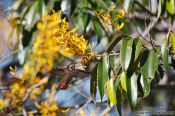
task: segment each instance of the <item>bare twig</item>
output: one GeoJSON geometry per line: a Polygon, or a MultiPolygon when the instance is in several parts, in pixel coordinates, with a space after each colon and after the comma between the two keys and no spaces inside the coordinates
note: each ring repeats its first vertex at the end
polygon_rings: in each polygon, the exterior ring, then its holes
{"type": "Polygon", "coordinates": [[[0,90],[9,90],[9,88],[7,87],[0,87],[0,90]]]}
{"type": "Polygon", "coordinates": [[[79,90],[77,89],[78,88],[74,86],[74,90],[77,92],[79,93],[77,94],[79,94],[85,98],[88,99],[90,98],[79,90]]]}
{"type": "Polygon", "coordinates": [[[78,109],[75,113],[76,114],[81,110],[87,107],[87,106],[92,100],[92,98],[89,98],[84,104],[83,106],[78,109]]]}
{"type": "Polygon", "coordinates": [[[27,113],[25,107],[23,105],[23,116],[27,116],[27,113]]]}
{"type": "Polygon", "coordinates": [[[27,92],[22,101],[23,104],[26,102],[29,96],[33,89],[38,87],[44,84],[48,81],[49,77],[46,77],[44,78],[38,83],[30,87],[27,91],[27,92]]]}
{"type": "Polygon", "coordinates": [[[115,106],[113,105],[111,105],[111,107],[107,106],[107,108],[103,110],[103,111],[100,115],[100,116],[104,116],[109,112],[111,111],[109,110],[113,109],[111,108],[115,106]]]}
{"type": "Polygon", "coordinates": [[[136,4],[140,7],[145,11],[151,15],[153,16],[157,15],[153,13],[142,4],[138,1],[134,0],[134,2],[132,3],[136,4]]]}
{"type": "MultiPolygon", "coordinates": [[[[111,54],[107,54],[110,56],[117,56],[121,53],[109,53],[111,54]]],[[[96,55],[96,57],[101,57],[107,55],[105,54],[99,54],[101,55],[96,55]]]]}

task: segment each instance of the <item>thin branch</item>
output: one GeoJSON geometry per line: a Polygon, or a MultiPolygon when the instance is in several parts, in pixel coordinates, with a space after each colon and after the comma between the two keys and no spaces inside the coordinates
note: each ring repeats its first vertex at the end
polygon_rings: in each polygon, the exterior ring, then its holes
{"type": "Polygon", "coordinates": [[[136,4],[141,8],[148,13],[153,16],[155,16],[157,15],[153,13],[142,4],[138,1],[134,0],[133,3],[136,4]]]}
{"type": "Polygon", "coordinates": [[[89,98],[84,104],[84,105],[77,110],[74,114],[78,114],[79,111],[87,107],[87,106],[92,100],[92,98],[89,98]]]}
{"type": "Polygon", "coordinates": [[[38,87],[44,84],[48,81],[49,77],[46,77],[44,78],[38,83],[30,87],[27,91],[27,92],[22,101],[23,104],[26,102],[29,96],[33,89],[38,87]]]}
{"type": "Polygon", "coordinates": [[[23,105],[23,116],[27,116],[27,113],[25,107],[23,105]]]}
{"type": "Polygon", "coordinates": [[[0,90],[9,90],[9,88],[7,87],[0,87],[0,90]]]}
{"type": "MultiPolygon", "coordinates": [[[[107,54],[110,56],[117,56],[121,53],[109,53],[111,54],[107,54]]],[[[96,55],[96,57],[101,57],[107,55],[105,54],[99,54],[101,55],[96,55]]]]}
{"type": "Polygon", "coordinates": [[[99,115],[101,116],[105,116],[108,112],[109,114],[110,110],[115,106],[113,104],[111,107],[107,106],[107,108],[103,110],[103,112],[99,115]]]}
{"type": "Polygon", "coordinates": [[[74,90],[77,92],[79,93],[77,94],[79,94],[85,98],[88,99],[90,98],[79,90],[77,89],[78,88],[74,86],[74,90]]]}

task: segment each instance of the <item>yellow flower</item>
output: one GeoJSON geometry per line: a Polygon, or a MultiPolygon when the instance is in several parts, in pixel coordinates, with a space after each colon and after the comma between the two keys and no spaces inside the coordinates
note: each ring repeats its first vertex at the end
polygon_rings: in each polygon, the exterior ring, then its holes
{"type": "Polygon", "coordinates": [[[123,28],[124,24],[123,22],[119,25],[118,23],[115,27],[115,30],[118,31],[123,28]]]}
{"type": "Polygon", "coordinates": [[[123,18],[125,15],[125,14],[124,10],[119,10],[118,13],[117,17],[119,18],[123,18]]]}
{"type": "Polygon", "coordinates": [[[6,102],[2,99],[0,99],[0,109],[1,109],[6,106],[6,102]]]}
{"type": "Polygon", "coordinates": [[[89,53],[85,55],[84,56],[83,60],[81,62],[82,66],[86,67],[94,56],[96,55],[94,54],[96,53],[93,52],[89,53]]]}

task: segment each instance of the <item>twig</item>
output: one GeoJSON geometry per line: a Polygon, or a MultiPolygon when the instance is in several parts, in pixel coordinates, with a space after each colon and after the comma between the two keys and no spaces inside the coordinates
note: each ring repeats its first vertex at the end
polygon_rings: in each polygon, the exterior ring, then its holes
{"type": "Polygon", "coordinates": [[[81,92],[81,91],[78,90],[77,87],[74,86],[74,90],[80,94],[82,96],[87,99],[89,99],[89,97],[81,92]]]}
{"type": "Polygon", "coordinates": [[[87,106],[92,100],[92,98],[89,98],[84,104],[84,105],[77,110],[74,114],[78,113],[78,112],[86,107],[87,107],[87,106]]]}
{"type": "Polygon", "coordinates": [[[105,26],[103,24],[98,17],[97,18],[94,12],[92,12],[93,10],[88,8],[84,8],[83,10],[82,8],[83,12],[88,13],[96,19],[97,22],[98,20],[98,22],[104,31],[107,37],[108,36],[109,38],[109,35],[107,31],[105,26]],[[85,9],[85,10],[84,11],[84,9],[85,9]]]}
{"type": "Polygon", "coordinates": [[[138,1],[135,0],[132,2],[136,4],[140,7],[145,11],[151,15],[153,16],[157,15],[153,13],[149,10],[143,5],[138,1]]]}
{"type": "Polygon", "coordinates": [[[7,87],[0,87],[0,90],[9,90],[9,88],[7,87]]]}
{"type": "MultiPolygon", "coordinates": [[[[112,54],[107,54],[110,56],[117,56],[121,53],[110,53],[112,54]]],[[[96,55],[96,57],[101,57],[107,55],[105,54],[99,54],[101,55],[96,55]]]]}
{"type": "Polygon", "coordinates": [[[27,113],[24,106],[23,107],[23,116],[27,116],[27,113]]]}
{"type": "Polygon", "coordinates": [[[100,116],[104,116],[109,112],[111,111],[109,110],[113,109],[111,108],[115,106],[113,104],[110,108],[109,105],[107,108],[103,110],[103,111],[100,115],[100,116]]]}
{"type": "Polygon", "coordinates": [[[46,77],[44,78],[38,83],[30,87],[27,91],[27,92],[22,101],[23,104],[26,102],[29,96],[33,89],[38,87],[44,84],[48,81],[49,77],[46,77]]]}

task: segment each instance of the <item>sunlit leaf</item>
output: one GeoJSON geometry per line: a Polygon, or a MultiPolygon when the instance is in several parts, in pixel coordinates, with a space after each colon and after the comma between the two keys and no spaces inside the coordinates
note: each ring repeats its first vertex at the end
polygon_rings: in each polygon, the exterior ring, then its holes
{"type": "Polygon", "coordinates": [[[173,0],[166,0],[166,9],[168,12],[169,13],[172,15],[174,15],[175,11],[175,1],[173,0]]]}
{"type": "Polygon", "coordinates": [[[173,52],[175,52],[175,34],[173,33],[171,33],[171,40],[172,44],[173,52]]]}
{"type": "Polygon", "coordinates": [[[106,84],[107,88],[107,94],[110,101],[112,103],[116,105],[117,105],[116,93],[114,87],[114,79],[112,78],[109,80],[108,80],[106,84]]]}
{"type": "Polygon", "coordinates": [[[132,51],[133,39],[127,38],[126,38],[122,40],[120,51],[120,57],[122,68],[126,71],[128,68],[130,63],[132,51]]]}
{"type": "Polygon", "coordinates": [[[121,85],[123,90],[127,91],[126,84],[126,80],[127,76],[126,78],[126,72],[123,71],[121,75],[121,79],[120,77],[121,81],[121,85]]]}
{"type": "Polygon", "coordinates": [[[170,65],[169,67],[168,58],[169,52],[168,43],[166,42],[164,43],[163,44],[161,47],[162,60],[165,67],[166,72],[168,73],[169,71],[170,65]]]}

